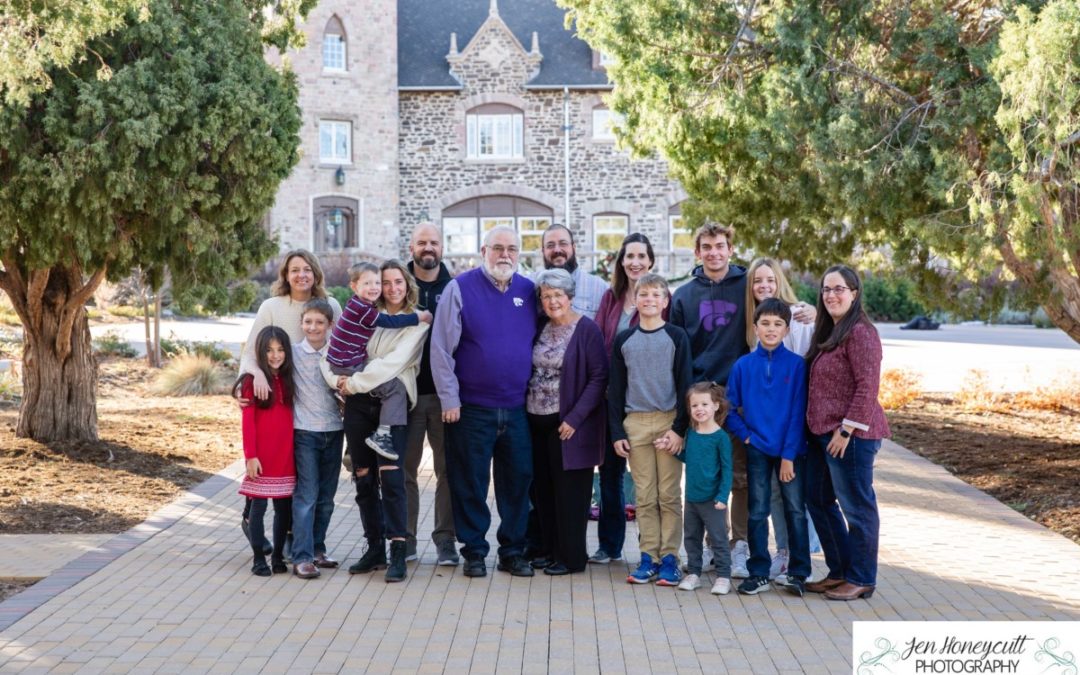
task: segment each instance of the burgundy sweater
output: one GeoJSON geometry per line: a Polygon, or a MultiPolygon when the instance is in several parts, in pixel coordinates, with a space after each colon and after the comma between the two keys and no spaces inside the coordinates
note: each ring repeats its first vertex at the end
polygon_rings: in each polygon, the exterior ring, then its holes
{"type": "Polygon", "coordinates": [[[880,338],[875,328],[865,323],[855,325],[845,341],[833,350],[819,353],[810,367],[807,413],[807,421],[811,432],[815,434],[831,433],[842,424],[854,428],[853,436],[868,439],[880,439],[890,437],[891,433],[883,410],[878,401],[882,348],[880,338]]]}

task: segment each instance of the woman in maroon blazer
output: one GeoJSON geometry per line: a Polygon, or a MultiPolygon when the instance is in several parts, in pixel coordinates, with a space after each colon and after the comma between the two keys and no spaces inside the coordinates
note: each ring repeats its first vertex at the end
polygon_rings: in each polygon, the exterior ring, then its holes
{"type": "Polygon", "coordinates": [[[824,593],[827,599],[845,601],[872,597],[876,584],[880,520],[873,484],[873,464],[882,440],[891,434],[878,397],[882,348],[878,333],[861,306],[861,280],[852,269],[840,264],[829,268],[822,279],[814,335],[806,357],[809,374],[807,421],[811,436],[806,471],[806,501],[829,567],[828,577],[806,585],[806,591],[824,593]]]}
{"type": "Polygon", "coordinates": [[[546,319],[533,346],[533,371],[529,384],[526,405],[532,436],[534,463],[533,496],[542,535],[543,549],[533,564],[549,575],[561,575],[583,571],[587,565],[586,530],[594,468],[603,463],[606,433],[604,394],[606,389],[608,365],[603,336],[594,321],[573,311],[571,304],[575,289],[573,278],[563,268],[541,271],[534,279],[546,319]]]}

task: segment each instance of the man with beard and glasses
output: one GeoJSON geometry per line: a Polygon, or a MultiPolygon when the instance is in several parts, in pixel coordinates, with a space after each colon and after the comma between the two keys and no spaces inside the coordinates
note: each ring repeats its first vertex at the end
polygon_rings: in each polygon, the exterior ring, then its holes
{"type": "MultiPolygon", "coordinates": [[[[434,527],[431,537],[436,548],[438,565],[456,566],[460,559],[455,547],[455,533],[449,483],[446,479],[444,433],[441,408],[431,371],[430,332],[424,345],[417,381],[417,400],[409,416],[404,468],[408,511],[407,560],[415,560],[417,556],[417,539],[419,503],[418,471],[422,458],[425,436],[431,448],[436,482],[434,510],[434,527]]],[[[435,314],[441,297],[453,277],[442,261],[442,239],[440,230],[431,223],[422,223],[414,230],[410,244],[412,259],[408,264],[408,270],[414,277],[419,288],[418,307],[435,314]]]]}
{"type": "Polygon", "coordinates": [[[609,287],[603,280],[579,267],[573,235],[564,225],[556,224],[546,228],[542,238],[542,252],[545,269],[561,268],[570,273],[574,281],[576,289],[571,306],[574,311],[589,318],[594,319],[604,293],[609,287]]]}
{"type": "Polygon", "coordinates": [[[530,487],[533,475],[531,438],[525,408],[527,386],[532,372],[532,348],[538,320],[535,285],[517,272],[521,239],[513,229],[498,226],[487,233],[481,251],[483,266],[461,274],[446,285],[434,323],[431,344],[431,369],[446,425],[446,460],[456,534],[465,558],[464,575],[481,578],[487,574],[485,558],[490,549],[486,537],[492,519],[486,500],[493,473],[496,502],[501,520],[498,530],[498,569],[516,576],[533,576],[534,572],[524,556],[530,487]]]}

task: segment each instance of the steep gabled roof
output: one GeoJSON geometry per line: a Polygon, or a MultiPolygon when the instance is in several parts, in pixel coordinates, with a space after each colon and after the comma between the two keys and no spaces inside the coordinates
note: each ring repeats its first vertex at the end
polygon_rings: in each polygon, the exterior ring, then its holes
{"type": "MultiPolygon", "coordinates": [[[[405,88],[456,88],[461,85],[450,75],[446,57],[450,49],[451,33],[457,33],[457,43],[463,51],[489,16],[490,0],[398,0],[398,60],[399,86],[405,88]]],[[[593,70],[592,49],[564,27],[565,12],[551,0],[498,0],[498,14],[526,50],[531,49],[533,32],[538,33],[540,51],[543,57],[539,73],[527,85],[531,87],[594,86],[599,89],[610,88],[610,83],[604,70],[593,70]]]]}

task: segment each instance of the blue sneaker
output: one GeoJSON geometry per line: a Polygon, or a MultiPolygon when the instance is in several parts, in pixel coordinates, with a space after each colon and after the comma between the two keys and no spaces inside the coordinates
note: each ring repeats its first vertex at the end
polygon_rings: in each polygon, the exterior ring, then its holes
{"type": "Polygon", "coordinates": [[[653,561],[650,555],[646,553],[641,553],[641,561],[638,568],[627,577],[627,582],[634,584],[647,584],[654,580],[658,573],[659,569],[659,565],[653,561]]]}
{"type": "Polygon", "coordinates": [[[668,554],[662,557],[659,567],[657,583],[658,586],[678,586],[682,576],[680,571],[678,558],[673,554],[668,554]]]}

